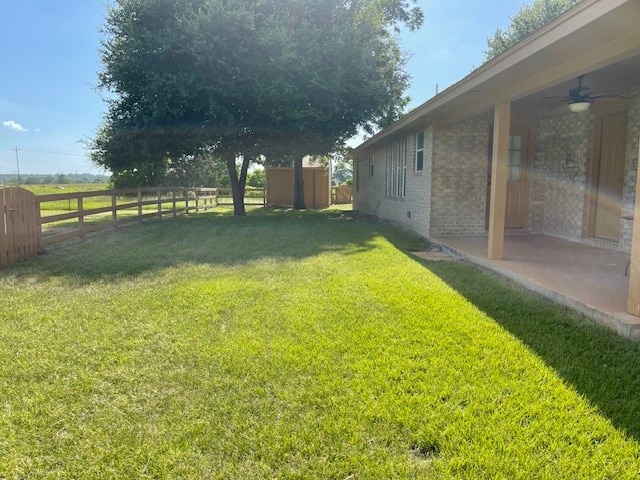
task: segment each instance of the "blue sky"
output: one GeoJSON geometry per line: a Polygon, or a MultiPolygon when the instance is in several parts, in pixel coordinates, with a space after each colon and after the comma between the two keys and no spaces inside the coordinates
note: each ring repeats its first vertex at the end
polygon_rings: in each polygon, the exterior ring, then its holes
{"type": "MultiPolygon", "coordinates": [[[[16,173],[16,156],[13,148],[17,146],[21,173],[102,173],[85,155],[81,140],[90,137],[100,124],[105,107],[101,94],[95,88],[99,63],[100,32],[108,0],[0,0],[0,173],[16,173]]],[[[509,17],[519,10],[525,0],[418,0],[425,13],[425,23],[420,31],[402,33],[402,45],[412,53],[407,67],[414,78],[410,92],[413,108],[434,95],[436,82],[441,90],[454,83],[481,64],[487,37],[499,26],[506,27],[509,17]]]]}

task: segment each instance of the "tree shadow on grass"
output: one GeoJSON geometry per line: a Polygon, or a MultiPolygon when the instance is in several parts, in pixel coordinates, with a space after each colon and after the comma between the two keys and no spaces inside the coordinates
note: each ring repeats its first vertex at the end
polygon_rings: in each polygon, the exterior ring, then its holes
{"type": "Polygon", "coordinates": [[[555,370],[564,381],[591,402],[619,429],[635,440],[640,442],[640,344],[623,338],[606,328],[596,324],[579,313],[556,304],[513,283],[498,275],[464,262],[436,262],[420,261],[430,270],[490,317],[525,344],[555,370]]]}
{"type": "Polygon", "coordinates": [[[235,217],[228,211],[219,211],[147,222],[92,236],[85,239],[51,247],[44,254],[0,271],[0,278],[28,276],[68,278],[70,282],[99,281],[103,282],[116,281],[141,275],[148,275],[167,268],[189,265],[237,266],[268,259],[279,261],[299,260],[327,252],[339,252],[343,254],[353,254],[372,249],[379,230],[383,230],[385,235],[401,242],[403,236],[410,241],[413,237],[401,232],[395,234],[391,226],[368,221],[361,215],[348,211],[332,210],[306,211],[267,208],[251,210],[245,217],[235,217]]]}

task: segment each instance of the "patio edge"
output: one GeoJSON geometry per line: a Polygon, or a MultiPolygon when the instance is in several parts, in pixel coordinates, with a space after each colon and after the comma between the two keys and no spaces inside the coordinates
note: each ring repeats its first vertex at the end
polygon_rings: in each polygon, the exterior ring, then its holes
{"type": "Polygon", "coordinates": [[[455,257],[485,268],[519,284],[524,287],[556,303],[578,311],[597,323],[611,329],[621,336],[634,341],[640,341],[640,323],[632,324],[623,320],[625,316],[635,319],[631,314],[610,314],[597,309],[569,296],[562,294],[535,282],[521,275],[490,263],[483,259],[472,256],[438,241],[430,240],[431,243],[438,246],[444,251],[455,257]]]}

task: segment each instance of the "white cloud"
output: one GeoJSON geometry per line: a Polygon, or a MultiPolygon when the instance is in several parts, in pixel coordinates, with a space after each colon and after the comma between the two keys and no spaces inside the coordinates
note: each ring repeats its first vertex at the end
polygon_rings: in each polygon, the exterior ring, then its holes
{"type": "Polygon", "coordinates": [[[11,130],[22,132],[27,132],[28,130],[23,127],[18,123],[12,120],[8,120],[10,121],[3,121],[2,123],[3,127],[7,128],[11,130]]]}

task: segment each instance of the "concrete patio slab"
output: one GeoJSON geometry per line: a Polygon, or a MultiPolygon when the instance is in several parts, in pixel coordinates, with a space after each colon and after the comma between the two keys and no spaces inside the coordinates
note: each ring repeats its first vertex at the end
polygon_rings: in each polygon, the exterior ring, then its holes
{"type": "Polygon", "coordinates": [[[425,251],[411,251],[410,253],[415,256],[422,259],[432,261],[454,261],[458,260],[458,257],[453,255],[447,251],[442,250],[440,247],[433,247],[425,251]]]}
{"type": "Polygon", "coordinates": [[[640,318],[626,313],[629,283],[625,270],[630,258],[628,253],[586,245],[543,235],[505,235],[504,260],[488,260],[487,255],[487,236],[432,238],[432,242],[455,255],[495,271],[557,302],[578,310],[622,335],[632,339],[640,339],[640,318]]]}

